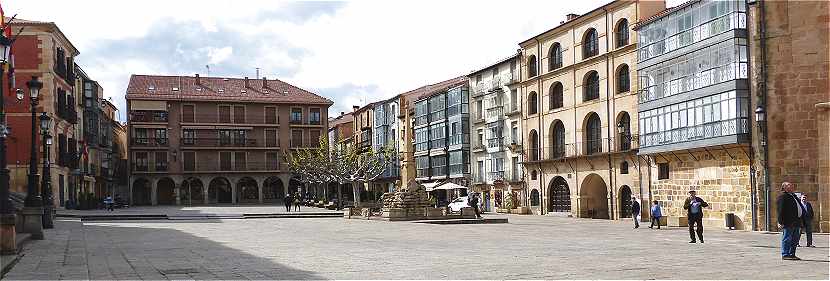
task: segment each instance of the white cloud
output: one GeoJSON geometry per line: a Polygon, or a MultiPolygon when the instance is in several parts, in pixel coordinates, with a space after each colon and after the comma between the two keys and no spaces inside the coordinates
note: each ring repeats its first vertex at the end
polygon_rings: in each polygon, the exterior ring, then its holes
{"type": "Polygon", "coordinates": [[[233,53],[233,48],[228,46],[229,47],[218,48],[210,47],[206,48],[207,54],[210,59],[209,64],[218,64],[223,62],[229,58],[233,53]]]}

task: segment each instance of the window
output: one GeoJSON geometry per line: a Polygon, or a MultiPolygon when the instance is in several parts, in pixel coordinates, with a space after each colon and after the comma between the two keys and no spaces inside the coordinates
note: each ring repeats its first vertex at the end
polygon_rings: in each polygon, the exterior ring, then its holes
{"type": "Polygon", "coordinates": [[[429,156],[418,156],[416,160],[416,171],[417,177],[428,177],[429,175],[429,156]]]}
{"type": "Polygon", "coordinates": [[[531,206],[535,207],[539,206],[540,202],[540,197],[539,192],[537,189],[533,189],[531,193],[531,196],[530,201],[531,206]]]}
{"type": "Polygon", "coordinates": [[[135,154],[136,158],[135,163],[135,170],[138,171],[148,171],[148,166],[149,162],[148,157],[148,153],[146,152],[136,152],[135,154]]]}
{"type": "Polygon", "coordinates": [[[194,105],[182,105],[182,122],[187,123],[193,123],[195,120],[195,112],[194,105]]]}
{"type": "Polygon", "coordinates": [[[536,170],[532,170],[531,173],[531,180],[537,180],[537,174],[536,170]]]}
{"type": "Polygon", "coordinates": [[[303,131],[301,130],[292,130],[291,134],[291,147],[302,147],[303,143],[303,131]]]}
{"type": "Polygon", "coordinates": [[[196,171],[196,153],[192,151],[186,151],[184,152],[183,153],[183,167],[184,171],[196,171]]]}
{"type": "Polygon", "coordinates": [[[265,124],[278,124],[278,120],[277,107],[265,107],[265,124]]]}
{"type": "Polygon", "coordinates": [[[266,155],[266,169],[271,171],[275,170],[279,170],[280,166],[279,153],[277,152],[267,152],[266,155]]]}
{"type": "Polygon", "coordinates": [[[155,160],[154,158],[155,164],[155,171],[167,171],[168,167],[167,151],[159,151],[155,153],[155,160]]]}
{"type": "Polygon", "coordinates": [[[560,44],[557,42],[558,43],[554,43],[550,49],[549,60],[550,60],[549,65],[549,69],[547,70],[551,71],[562,67],[562,53],[560,44]]]}
{"type": "Polygon", "coordinates": [[[430,158],[431,170],[432,170],[431,175],[434,176],[442,176],[447,175],[446,167],[447,165],[447,156],[445,155],[440,155],[438,156],[431,156],[430,158]]]}
{"type": "Polygon", "coordinates": [[[279,145],[278,130],[274,129],[268,129],[264,130],[265,137],[264,135],[265,142],[266,147],[279,147],[279,145]]]}
{"type": "Polygon", "coordinates": [[[536,91],[529,93],[528,100],[529,114],[531,115],[539,113],[538,112],[538,99],[536,91]]]}
{"type": "Polygon", "coordinates": [[[145,145],[149,143],[148,133],[148,129],[144,128],[135,128],[134,132],[135,134],[134,139],[134,143],[137,144],[143,144],[145,145]]]}
{"type": "Polygon", "coordinates": [[[511,89],[511,111],[517,111],[518,109],[518,93],[517,89],[511,89]]]}
{"type": "Polygon", "coordinates": [[[629,68],[626,64],[624,64],[619,67],[619,69],[617,73],[617,93],[623,93],[628,92],[630,91],[630,87],[629,68]]]}
{"type": "Polygon", "coordinates": [[[483,129],[478,129],[477,132],[477,145],[483,147],[484,145],[485,140],[484,131],[483,129]]]}
{"type": "Polygon", "coordinates": [[[421,128],[415,129],[415,151],[424,151],[429,149],[429,127],[425,127],[421,128]]]}
{"type": "Polygon", "coordinates": [[[617,25],[615,32],[616,42],[616,47],[619,48],[628,45],[629,39],[628,23],[627,19],[621,19],[617,25]]]}
{"type": "Polygon", "coordinates": [[[538,134],[535,130],[531,130],[531,131],[529,135],[530,147],[529,156],[531,161],[535,161],[539,160],[539,139],[538,134]]]}
{"type": "Polygon", "coordinates": [[[232,170],[232,152],[226,151],[221,151],[223,152],[219,152],[219,170],[222,171],[228,171],[232,170]]]}
{"type": "Polygon", "coordinates": [[[553,158],[561,158],[565,156],[565,129],[563,124],[561,121],[557,121],[553,126],[552,135],[552,148],[553,158]]]}
{"type": "Polygon", "coordinates": [[[598,43],[597,32],[594,28],[590,28],[585,34],[583,38],[582,44],[583,54],[583,59],[586,59],[598,55],[598,43]]]}
{"type": "Polygon", "coordinates": [[[555,82],[551,87],[549,93],[549,105],[551,110],[561,108],[563,107],[563,98],[564,100],[563,91],[563,85],[559,82],[555,82]]]}
{"type": "MultiPolygon", "coordinates": [[[[310,109],[310,113],[309,120],[310,124],[320,124],[321,118],[320,108],[312,108],[310,109]]],[[[367,117],[368,119],[368,114],[367,117]]]]}
{"type": "Polygon", "coordinates": [[[627,162],[628,161],[624,161],[620,163],[620,174],[626,174],[630,173],[628,171],[629,166],[627,162]]]}
{"type": "Polygon", "coordinates": [[[247,169],[247,153],[245,152],[235,152],[234,155],[234,170],[239,171],[243,171],[247,169]]]}
{"type": "Polygon", "coordinates": [[[238,106],[234,106],[234,123],[240,124],[244,124],[246,121],[245,106],[237,105],[238,106]]]}
{"type": "Polygon", "coordinates": [[[155,129],[155,140],[156,144],[163,145],[167,144],[168,141],[167,130],[166,128],[162,128],[160,129],[155,129]]]}
{"type": "Polygon", "coordinates": [[[591,154],[602,152],[602,142],[601,127],[601,123],[600,119],[596,113],[592,113],[588,118],[585,129],[586,131],[585,137],[586,145],[586,149],[585,153],[590,155],[591,154]]]}
{"type": "Polygon", "coordinates": [[[533,77],[538,75],[537,64],[537,59],[534,55],[530,55],[528,58],[527,62],[528,72],[528,77],[533,77]]]}
{"type": "Polygon", "coordinates": [[[631,143],[632,141],[630,129],[630,118],[627,112],[623,112],[619,119],[617,123],[617,131],[621,127],[623,131],[618,132],[619,136],[619,145],[621,151],[626,151],[631,149],[631,143]]]}
{"type": "MultiPolygon", "coordinates": [[[[311,130],[310,133],[309,142],[310,140],[309,146],[313,146],[318,145],[318,144],[320,140],[321,131],[319,130],[311,130]]],[[[368,136],[364,138],[364,141],[368,142],[370,141],[368,136]]],[[[370,131],[366,131],[364,132],[369,132],[370,134],[370,131]]]]}
{"type": "Polygon", "coordinates": [[[301,123],[302,121],[302,109],[300,108],[292,108],[291,111],[291,120],[290,118],[291,123],[301,123]]]}
{"type": "Polygon", "coordinates": [[[599,97],[599,77],[597,71],[590,71],[586,76],[585,81],[583,85],[583,101],[588,101],[600,98],[599,97]]]}
{"type": "Polygon", "coordinates": [[[219,106],[218,107],[218,122],[221,123],[231,123],[231,106],[225,105],[221,105],[219,106]]]}
{"type": "Polygon", "coordinates": [[[477,119],[483,119],[483,115],[484,109],[483,104],[483,100],[477,100],[476,103],[476,111],[477,109],[476,115],[477,119]]]}
{"type": "Polygon", "coordinates": [[[518,138],[518,124],[516,121],[512,121],[514,122],[511,122],[511,140],[513,144],[520,144],[521,142],[518,138]]]}
{"type": "Polygon", "coordinates": [[[667,163],[658,163],[658,180],[669,179],[669,164],[667,163]]]}

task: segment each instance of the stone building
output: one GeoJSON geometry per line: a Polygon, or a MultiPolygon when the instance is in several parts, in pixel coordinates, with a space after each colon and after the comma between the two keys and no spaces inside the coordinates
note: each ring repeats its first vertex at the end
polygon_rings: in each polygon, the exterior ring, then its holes
{"type": "MultiPolygon", "coordinates": [[[[526,198],[528,193],[523,182],[521,125],[521,97],[518,93],[519,72],[517,54],[474,72],[468,76],[471,92],[470,103],[472,143],[471,176],[473,190],[482,193],[484,211],[494,211],[501,207],[507,193],[511,192],[521,198],[526,198]]],[[[530,199],[537,207],[540,198],[537,190],[530,199]]]]}
{"type": "Polygon", "coordinates": [[[132,75],[126,93],[129,111],[128,123],[129,155],[131,160],[130,199],[132,204],[162,204],[263,203],[280,201],[287,192],[302,191],[303,184],[299,180],[292,178],[283,156],[289,150],[316,147],[328,126],[327,109],[333,104],[330,100],[279,80],[256,80],[234,78],[185,76],[132,75]]]}
{"type": "Polygon", "coordinates": [[[686,225],[686,210],[682,208],[689,191],[693,190],[711,205],[704,213],[703,225],[723,227],[726,214],[734,214],[736,229],[750,229],[752,217],[750,160],[751,156],[750,131],[751,126],[746,5],[741,1],[691,1],[665,11],[656,16],[640,22],[636,26],[639,36],[637,61],[639,77],[639,154],[648,158],[648,188],[652,199],[660,202],[669,225],[686,225]]]}
{"type": "MultiPolygon", "coordinates": [[[[764,176],[764,147],[760,145],[761,138],[754,138],[755,154],[754,166],[758,173],[757,180],[758,230],[777,229],[775,200],[780,193],[780,186],[783,181],[795,182],[797,191],[806,195],[811,202],[816,213],[813,223],[815,231],[830,232],[830,139],[830,83],[827,76],[830,71],[830,4],[826,1],[773,1],[761,0],[749,5],[749,29],[751,36],[751,88],[753,92],[753,108],[765,107],[768,128],[764,137],[767,141],[769,179],[767,185],[764,176]]],[[[758,126],[754,126],[754,133],[764,134],[758,126]]]]}
{"type": "Polygon", "coordinates": [[[632,24],[649,17],[665,9],[664,1],[615,1],[581,15],[570,15],[558,26],[521,42],[521,81],[518,87],[523,98],[522,123],[525,174],[530,194],[538,193],[541,200],[528,202],[540,214],[555,214],[580,217],[616,219],[630,216],[631,195],[639,197],[647,193],[644,172],[648,170],[644,160],[637,156],[638,143],[636,68],[637,33],[631,29],[632,24]]]}
{"type": "Polygon", "coordinates": [[[374,103],[374,134],[373,147],[376,151],[385,148],[390,148],[395,150],[395,155],[382,175],[372,182],[374,190],[381,190],[385,192],[391,192],[395,191],[395,182],[400,179],[400,173],[401,163],[399,162],[400,144],[397,137],[397,132],[401,130],[401,123],[398,118],[400,114],[400,105],[399,107],[400,94],[387,100],[379,101],[374,103]]]}

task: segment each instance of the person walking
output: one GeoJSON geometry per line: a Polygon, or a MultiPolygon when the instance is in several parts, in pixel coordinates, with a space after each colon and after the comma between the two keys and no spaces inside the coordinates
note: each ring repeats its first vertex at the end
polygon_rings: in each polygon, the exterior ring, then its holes
{"type": "Polygon", "coordinates": [[[783,260],[801,260],[796,255],[796,247],[800,238],[800,232],[804,216],[806,212],[800,201],[793,192],[795,188],[794,184],[787,182],[782,182],[782,193],[777,199],[778,214],[777,221],[779,228],[782,229],[781,252],[783,260]]]}
{"type": "Polygon", "coordinates": [[[286,194],[283,200],[284,200],[284,204],[287,212],[290,212],[291,210],[291,206],[293,199],[291,194],[289,193],[290,194],[286,194]]]}
{"type": "Polygon", "coordinates": [[[812,221],[814,214],[811,204],[807,199],[806,195],[802,195],[801,202],[805,210],[803,218],[803,226],[807,244],[806,247],[816,247],[813,245],[812,232],[812,221]]]}
{"type": "Polygon", "coordinates": [[[104,204],[106,205],[107,211],[112,212],[110,211],[114,211],[113,202],[113,200],[111,196],[107,196],[104,200],[104,204]]]}
{"type": "Polygon", "coordinates": [[[703,234],[702,218],[703,216],[703,208],[710,206],[703,199],[696,196],[696,191],[691,190],[688,192],[690,196],[686,200],[684,204],[684,209],[686,209],[687,213],[689,232],[691,240],[689,243],[696,243],[695,231],[701,243],[704,243],[703,234]],[[695,225],[697,225],[696,232],[695,229],[695,225]]]}
{"type": "Polygon", "coordinates": [[[296,192],[293,199],[294,201],[294,205],[295,211],[300,211],[300,206],[302,199],[299,192],[296,192]]]}
{"type": "Polygon", "coordinates": [[[659,204],[658,200],[654,200],[651,209],[651,224],[648,228],[653,228],[653,227],[656,223],[657,229],[660,229],[660,219],[662,216],[661,210],[659,204]]]}
{"type": "Polygon", "coordinates": [[[634,221],[634,229],[639,228],[639,217],[641,213],[641,207],[639,202],[638,202],[636,197],[632,196],[631,201],[631,214],[634,221]]]}
{"type": "Polygon", "coordinates": [[[473,208],[476,218],[481,219],[481,218],[478,201],[479,203],[479,200],[477,194],[478,193],[473,193],[469,195],[468,200],[468,205],[473,208]]]}

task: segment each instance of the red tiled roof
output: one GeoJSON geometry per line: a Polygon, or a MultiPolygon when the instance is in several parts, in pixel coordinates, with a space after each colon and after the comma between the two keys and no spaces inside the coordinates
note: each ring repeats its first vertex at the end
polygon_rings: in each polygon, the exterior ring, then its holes
{"type": "Polygon", "coordinates": [[[329,120],[329,128],[333,128],[339,125],[344,124],[350,123],[354,121],[353,113],[349,112],[332,119],[329,120]]]}
{"type": "Polygon", "coordinates": [[[249,79],[247,88],[245,84],[245,79],[237,78],[209,77],[200,77],[197,85],[195,76],[179,76],[137,75],[133,74],[130,79],[126,94],[126,99],[151,100],[173,100],[206,101],[249,102],[272,103],[293,103],[322,104],[333,105],[332,101],[321,96],[279,80],[267,80],[266,87],[263,87],[263,79],[249,79]],[[177,87],[177,91],[172,90],[177,87]]]}
{"type": "Polygon", "coordinates": [[[468,80],[467,76],[462,76],[429,85],[423,86],[419,88],[400,94],[405,97],[407,101],[408,105],[410,109],[414,109],[414,102],[416,101],[455,87],[466,84],[468,80]]]}

